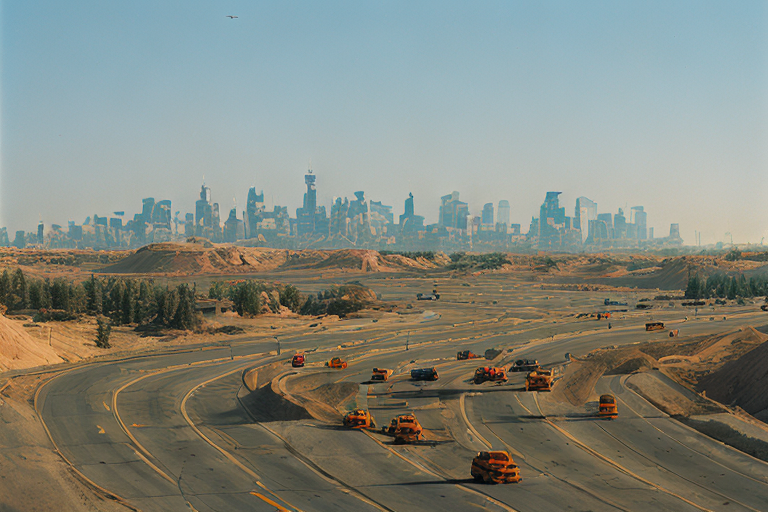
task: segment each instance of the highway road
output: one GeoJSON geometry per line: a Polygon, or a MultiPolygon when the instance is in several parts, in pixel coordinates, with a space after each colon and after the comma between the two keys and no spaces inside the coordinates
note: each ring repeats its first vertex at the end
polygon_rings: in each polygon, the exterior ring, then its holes
{"type": "MultiPolygon", "coordinates": [[[[281,337],[282,355],[276,355],[274,338],[247,339],[171,353],[88,364],[61,373],[39,389],[34,403],[59,454],[86,480],[127,507],[144,511],[317,510],[768,510],[768,465],[719,443],[666,416],[626,386],[626,376],[605,376],[598,383],[595,393],[610,392],[618,397],[621,416],[614,422],[585,417],[582,410],[555,401],[550,394],[522,392],[524,374],[513,374],[506,385],[474,385],[469,381],[478,361],[454,361],[457,350],[470,349],[481,354],[489,347],[506,347],[505,365],[520,357],[534,357],[551,366],[565,364],[565,353],[584,354],[596,348],[652,339],[663,341],[667,333],[645,333],[642,327],[649,315],[631,312],[614,319],[611,331],[604,322],[578,320],[574,314],[586,307],[589,295],[549,292],[496,304],[491,300],[437,302],[425,307],[436,314],[405,315],[397,323],[359,319],[281,337]],[[302,376],[315,375],[319,383],[354,382],[360,390],[349,405],[370,408],[380,426],[399,413],[413,411],[428,432],[427,440],[415,445],[393,445],[391,438],[375,431],[354,431],[314,419],[295,406],[275,407],[284,398],[247,390],[243,383],[243,370],[256,368],[273,371],[277,388],[287,390],[302,376]],[[519,464],[523,480],[517,484],[489,486],[471,481],[468,469],[477,450],[506,448],[519,464]],[[413,382],[408,378],[411,367],[436,366],[442,377],[434,383],[413,382]],[[373,366],[396,369],[389,382],[373,384],[367,382],[373,366]],[[320,364],[336,354],[350,362],[346,370],[329,370],[320,364]],[[308,349],[308,367],[291,370],[290,354],[308,349]],[[562,315],[542,319],[534,314],[534,308],[560,310],[562,315]]],[[[654,318],[681,325],[686,335],[720,332],[761,321],[764,317],[747,308],[729,310],[726,320],[694,319],[678,309],[654,312],[654,318]]]]}

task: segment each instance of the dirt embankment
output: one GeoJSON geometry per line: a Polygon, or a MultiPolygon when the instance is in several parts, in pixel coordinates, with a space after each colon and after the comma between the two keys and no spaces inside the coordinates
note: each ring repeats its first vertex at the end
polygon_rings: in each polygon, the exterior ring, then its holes
{"type": "Polygon", "coordinates": [[[712,336],[673,338],[669,340],[596,350],[582,358],[576,358],[567,368],[562,378],[553,389],[553,397],[576,405],[582,405],[589,399],[599,378],[604,375],[621,375],[657,369],[674,380],[690,388],[698,383],[708,396],[725,404],[741,401],[750,408],[741,406],[749,412],[768,411],[768,344],[764,343],[768,336],[751,327],[740,329],[712,336]],[[743,366],[749,363],[748,370],[743,366]]]}
{"type": "MultiPolygon", "coordinates": [[[[9,370],[56,364],[64,361],[52,347],[48,346],[47,341],[31,335],[27,332],[28,328],[24,327],[25,321],[10,319],[0,314],[0,372],[9,370]]],[[[48,333],[46,328],[44,335],[48,333]]]]}
{"type": "Polygon", "coordinates": [[[757,418],[768,422],[768,343],[763,342],[737,359],[727,362],[720,369],[700,378],[696,387],[700,392],[705,392],[707,396],[726,405],[738,406],[757,418]]]}
{"type": "Polygon", "coordinates": [[[357,394],[359,387],[358,383],[348,382],[337,382],[338,372],[323,372],[297,376],[285,379],[283,383],[284,389],[288,394],[288,398],[301,405],[316,419],[331,423],[339,423],[341,419],[340,408],[344,402],[352,398],[357,394]]]}
{"type": "Polygon", "coordinates": [[[292,250],[246,247],[224,244],[212,244],[206,240],[197,239],[187,243],[162,243],[149,245],[141,248],[116,263],[104,267],[99,271],[108,274],[149,274],[182,275],[255,273],[268,271],[341,269],[365,272],[383,272],[432,269],[440,267],[448,257],[429,260],[423,257],[410,258],[402,255],[383,254],[373,250],[346,249],[336,250],[292,250]]]}

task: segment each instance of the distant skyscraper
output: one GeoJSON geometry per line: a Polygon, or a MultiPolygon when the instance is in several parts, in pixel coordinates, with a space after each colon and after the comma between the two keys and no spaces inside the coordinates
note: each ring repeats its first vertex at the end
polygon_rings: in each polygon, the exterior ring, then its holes
{"type": "Polygon", "coordinates": [[[509,227],[510,223],[510,203],[506,200],[502,200],[498,202],[497,221],[498,223],[502,223],[509,227]]]}
{"type": "Polygon", "coordinates": [[[680,239],[679,223],[672,223],[670,226],[670,233],[669,238],[674,239],[680,239]]]}
{"type": "Polygon", "coordinates": [[[574,226],[581,231],[582,244],[586,242],[589,235],[589,221],[597,220],[597,207],[596,203],[589,199],[583,196],[576,199],[575,217],[574,226]]]}
{"type": "Polygon", "coordinates": [[[491,226],[494,225],[494,208],[493,203],[486,203],[483,208],[482,213],[482,217],[481,221],[483,225],[487,225],[491,226]]]}
{"type": "Polygon", "coordinates": [[[638,240],[645,240],[647,237],[647,212],[645,212],[643,206],[636,206],[631,208],[634,212],[634,218],[635,230],[638,240]]]}
{"type": "Polygon", "coordinates": [[[446,228],[463,229],[467,229],[467,218],[469,214],[468,204],[459,200],[459,192],[455,191],[450,194],[441,197],[441,204],[439,212],[439,225],[446,228]]]}

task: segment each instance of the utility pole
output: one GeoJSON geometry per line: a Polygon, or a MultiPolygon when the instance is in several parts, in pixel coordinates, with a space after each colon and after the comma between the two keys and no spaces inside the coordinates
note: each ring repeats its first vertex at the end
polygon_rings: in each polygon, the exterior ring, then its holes
{"type": "Polygon", "coordinates": [[[408,331],[406,342],[405,349],[407,352],[409,349],[409,343],[410,331],[408,331]]]}
{"type": "Polygon", "coordinates": [[[281,353],[280,342],[277,336],[274,336],[275,341],[276,339],[277,345],[277,355],[280,355],[281,353]]]}
{"type": "Polygon", "coordinates": [[[51,339],[52,335],[52,328],[53,327],[49,326],[49,340],[48,338],[49,343],[49,347],[53,346],[52,345],[51,339]]]}

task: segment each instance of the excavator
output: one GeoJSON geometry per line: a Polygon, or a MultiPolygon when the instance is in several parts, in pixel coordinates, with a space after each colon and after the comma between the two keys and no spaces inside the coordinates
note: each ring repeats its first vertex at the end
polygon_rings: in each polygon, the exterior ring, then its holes
{"type": "Polygon", "coordinates": [[[526,391],[551,391],[552,387],[552,381],[553,379],[552,370],[547,370],[540,369],[530,372],[527,376],[525,386],[526,391]]]}
{"type": "Polygon", "coordinates": [[[469,350],[465,350],[463,351],[457,352],[457,360],[466,360],[479,358],[482,357],[478,355],[469,350]]]}
{"type": "Polygon", "coordinates": [[[510,483],[518,483],[521,479],[519,469],[510,455],[505,451],[480,451],[473,460],[471,467],[471,476],[478,482],[482,481],[487,484],[510,483]]]}
{"type": "Polygon", "coordinates": [[[502,367],[478,367],[475,372],[473,379],[475,384],[481,384],[487,381],[502,383],[501,382],[508,382],[507,371],[502,367]]]}

